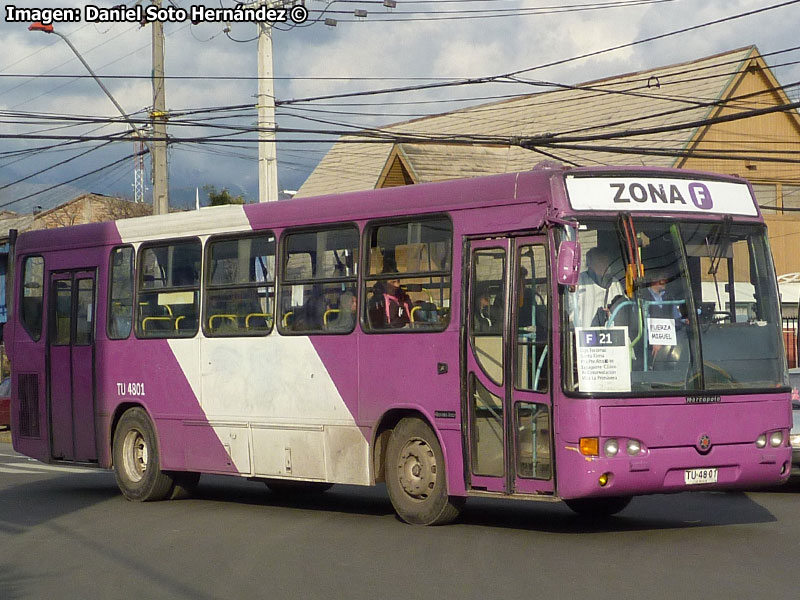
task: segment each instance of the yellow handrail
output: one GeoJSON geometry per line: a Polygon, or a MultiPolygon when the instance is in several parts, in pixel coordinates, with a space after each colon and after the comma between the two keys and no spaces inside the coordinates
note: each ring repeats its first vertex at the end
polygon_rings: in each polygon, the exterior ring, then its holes
{"type": "Polygon", "coordinates": [[[323,324],[326,328],[328,324],[328,316],[331,314],[338,314],[340,311],[340,309],[328,309],[324,312],[323,317],[323,324]]]}
{"type": "Polygon", "coordinates": [[[165,316],[149,316],[151,317],[146,317],[142,319],[142,329],[146,331],[148,321],[167,321],[171,322],[173,317],[165,316]]]}
{"type": "Polygon", "coordinates": [[[248,330],[250,327],[249,322],[252,317],[260,317],[264,318],[267,322],[269,328],[272,317],[272,313],[251,313],[246,316],[245,321],[245,325],[248,330]]]}
{"type": "Polygon", "coordinates": [[[414,316],[415,312],[421,308],[423,308],[420,306],[413,306],[410,312],[410,321],[411,323],[415,322],[415,320],[414,316]]]}
{"type": "Polygon", "coordinates": [[[209,328],[213,330],[213,324],[215,319],[226,319],[232,322],[235,328],[238,324],[237,315],[233,314],[214,314],[209,317],[209,328]]]}

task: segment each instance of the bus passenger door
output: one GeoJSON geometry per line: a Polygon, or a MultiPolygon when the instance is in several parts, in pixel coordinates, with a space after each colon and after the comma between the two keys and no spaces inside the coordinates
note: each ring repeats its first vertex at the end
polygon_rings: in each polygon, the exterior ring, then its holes
{"type": "Polygon", "coordinates": [[[466,334],[466,400],[465,404],[470,488],[488,492],[550,494],[554,491],[552,461],[549,338],[549,293],[546,237],[520,237],[470,241],[470,269],[465,328],[466,334]]]}
{"type": "Polygon", "coordinates": [[[51,273],[48,335],[49,369],[51,455],[55,459],[81,461],[92,461],[97,459],[94,410],[94,327],[96,307],[95,290],[95,275],[93,270],[51,273]]]}

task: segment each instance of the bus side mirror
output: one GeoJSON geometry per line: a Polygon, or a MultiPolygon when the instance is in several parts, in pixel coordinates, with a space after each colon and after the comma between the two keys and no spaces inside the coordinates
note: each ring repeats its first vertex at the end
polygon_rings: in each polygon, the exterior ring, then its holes
{"type": "Polygon", "coordinates": [[[557,267],[557,280],[559,284],[567,286],[576,286],[579,280],[581,251],[580,242],[565,240],[560,243],[558,252],[557,267]]]}

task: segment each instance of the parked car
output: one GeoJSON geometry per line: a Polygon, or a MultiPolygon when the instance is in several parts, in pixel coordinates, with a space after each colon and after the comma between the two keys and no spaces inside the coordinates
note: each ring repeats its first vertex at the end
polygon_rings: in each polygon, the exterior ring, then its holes
{"type": "Polygon", "coordinates": [[[792,448],[792,467],[791,476],[800,476],[800,368],[789,369],[790,383],[792,387],[792,405],[793,425],[790,434],[790,440],[792,448]]]}
{"type": "Polygon", "coordinates": [[[11,380],[10,376],[0,382],[0,428],[6,428],[10,426],[10,400],[11,380]]]}

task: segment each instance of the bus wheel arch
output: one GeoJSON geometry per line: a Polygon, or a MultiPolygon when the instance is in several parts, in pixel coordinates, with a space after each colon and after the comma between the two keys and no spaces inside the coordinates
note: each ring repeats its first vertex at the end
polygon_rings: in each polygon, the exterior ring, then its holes
{"type": "Polygon", "coordinates": [[[155,428],[146,410],[139,405],[131,405],[114,418],[115,425],[112,429],[112,463],[118,487],[126,498],[133,501],[155,501],[167,498],[173,493],[174,480],[171,475],[161,470],[160,452],[155,428]]]}
{"type": "Polygon", "coordinates": [[[381,418],[373,433],[372,455],[374,478],[375,482],[385,482],[386,449],[393,430],[403,418],[415,417],[424,419],[423,415],[417,411],[409,409],[392,409],[385,413],[381,418]]]}
{"type": "Polygon", "coordinates": [[[449,495],[445,459],[440,440],[434,429],[422,415],[412,412],[401,417],[392,429],[385,447],[383,466],[388,494],[398,516],[409,524],[435,525],[450,523],[458,517],[466,499],[449,495]]]}

